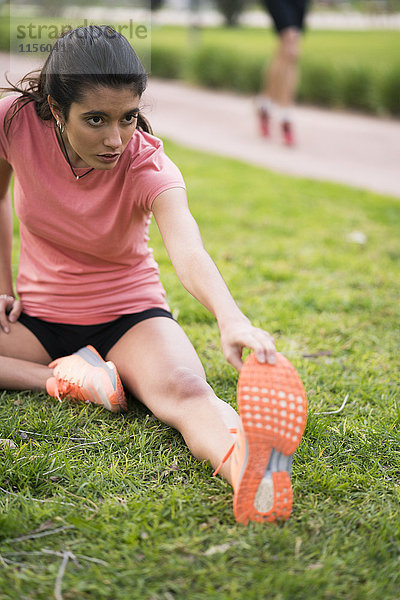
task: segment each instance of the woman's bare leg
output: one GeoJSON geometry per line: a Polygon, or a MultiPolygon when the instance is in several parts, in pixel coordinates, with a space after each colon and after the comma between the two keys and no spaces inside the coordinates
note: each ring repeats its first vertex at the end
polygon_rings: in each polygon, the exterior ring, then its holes
{"type": "MultiPolygon", "coordinates": [[[[174,320],[158,317],[141,322],[126,333],[111,349],[106,358],[114,362],[126,388],[146,405],[159,419],[180,431],[193,455],[200,460],[209,460],[215,469],[236,438],[229,429],[237,429],[239,422],[238,414],[230,405],[218,398],[206,381],[204,371],[196,352],[180,326],[174,320]]],[[[46,391],[46,380],[53,375],[47,365],[51,359],[35,336],[19,322],[10,325],[10,333],[0,332],[0,389],[31,390],[46,391]]],[[[221,469],[221,474],[230,481],[229,459],[221,469]]]]}
{"type": "MultiPolygon", "coordinates": [[[[217,397],[206,381],[204,370],[192,345],[179,325],[170,318],[156,317],[141,322],[128,331],[111,349],[106,358],[114,362],[126,388],[149,408],[157,418],[175,428],[181,433],[193,455],[200,460],[208,460],[214,468],[218,465],[235,439],[229,428],[238,428],[239,416],[231,406],[217,397]]],[[[221,474],[230,482],[230,468],[228,460],[221,469],[221,474]]]]}
{"type": "Polygon", "coordinates": [[[0,389],[19,390],[32,390],[45,391],[47,379],[52,375],[52,370],[46,367],[51,360],[51,358],[33,333],[20,323],[9,323],[10,330],[7,334],[0,329],[0,389]]]}
{"type": "Polygon", "coordinates": [[[295,28],[287,28],[281,32],[277,50],[270,64],[266,70],[263,82],[263,95],[269,98],[280,107],[284,108],[288,108],[292,106],[294,102],[297,90],[298,80],[298,62],[300,51],[301,32],[295,28]]]}

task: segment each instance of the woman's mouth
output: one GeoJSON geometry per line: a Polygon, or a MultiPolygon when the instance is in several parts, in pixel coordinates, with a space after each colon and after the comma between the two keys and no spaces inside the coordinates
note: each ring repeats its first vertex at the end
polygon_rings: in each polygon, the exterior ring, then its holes
{"type": "Polygon", "coordinates": [[[116,161],[119,158],[120,154],[118,153],[104,153],[106,154],[101,154],[97,155],[97,158],[103,162],[107,162],[108,163],[116,161]]]}

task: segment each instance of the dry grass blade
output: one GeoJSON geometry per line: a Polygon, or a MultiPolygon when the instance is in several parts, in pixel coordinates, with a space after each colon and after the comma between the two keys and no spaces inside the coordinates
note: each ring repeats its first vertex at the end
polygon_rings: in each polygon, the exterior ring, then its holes
{"type": "Polygon", "coordinates": [[[349,394],[346,394],[346,395],[341,406],[337,409],[336,410],[319,412],[314,413],[314,415],[328,415],[337,414],[341,412],[344,408],[346,405],[347,401],[349,397],[349,394]]]}
{"type": "Polygon", "coordinates": [[[63,557],[57,576],[54,591],[54,595],[56,600],[63,600],[62,593],[62,582],[65,572],[69,559],[75,559],[74,555],[71,552],[67,551],[63,553],[63,557]]]}
{"type": "Polygon", "coordinates": [[[16,538],[5,540],[5,543],[13,543],[33,539],[39,538],[55,534],[69,529],[73,529],[75,527],[72,525],[68,525],[60,527],[54,529],[26,535],[20,536],[16,538]]]}

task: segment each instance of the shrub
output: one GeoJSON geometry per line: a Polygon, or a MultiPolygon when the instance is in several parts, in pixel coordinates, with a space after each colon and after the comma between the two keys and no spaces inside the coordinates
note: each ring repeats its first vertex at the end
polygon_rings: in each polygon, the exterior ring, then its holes
{"type": "Polygon", "coordinates": [[[260,89],[261,77],[264,64],[264,59],[256,56],[248,56],[238,55],[236,63],[237,67],[232,82],[232,87],[237,91],[248,93],[258,93],[260,89]]]}
{"type": "Polygon", "coordinates": [[[160,78],[177,79],[181,78],[183,75],[185,60],[185,51],[179,48],[168,46],[163,46],[155,44],[152,44],[151,51],[151,74],[160,78]]]}
{"type": "Polygon", "coordinates": [[[245,6],[246,0],[216,0],[216,5],[219,11],[224,17],[227,25],[229,26],[233,26],[237,25],[239,17],[245,6]]]}
{"type": "Polygon", "coordinates": [[[301,75],[299,93],[299,101],[308,102],[323,106],[336,106],[340,104],[340,92],[337,72],[333,65],[326,63],[318,63],[303,61],[301,65],[301,75]]]}
{"type": "Polygon", "coordinates": [[[8,18],[5,17],[0,15],[0,50],[3,51],[9,52],[10,46],[10,37],[9,22],[8,18]]]}
{"type": "Polygon", "coordinates": [[[340,76],[342,96],[342,104],[346,107],[373,113],[378,111],[378,101],[375,78],[372,69],[360,66],[349,67],[344,69],[340,76]]]}
{"type": "Polygon", "coordinates": [[[400,116],[400,64],[398,64],[387,73],[382,82],[381,95],[381,101],[384,109],[387,110],[391,115],[400,116]]]}
{"type": "Polygon", "coordinates": [[[200,47],[192,54],[190,62],[190,74],[192,79],[196,82],[212,88],[232,88],[232,83],[236,75],[236,56],[229,50],[217,46],[209,45],[205,45],[200,47]]]}
{"type": "Polygon", "coordinates": [[[212,45],[205,45],[200,47],[191,55],[189,67],[190,79],[198,84],[217,89],[230,89],[242,92],[251,93],[256,93],[259,89],[263,59],[257,57],[244,55],[239,52],[234,52],[230,49],[212,45]]]}
{"type": "Polygon", "coordinates": [[[164,2],[164,0],[150,0],[150,7],[152,11],[158,10],[159,9],[163,6],[164,2]]]}

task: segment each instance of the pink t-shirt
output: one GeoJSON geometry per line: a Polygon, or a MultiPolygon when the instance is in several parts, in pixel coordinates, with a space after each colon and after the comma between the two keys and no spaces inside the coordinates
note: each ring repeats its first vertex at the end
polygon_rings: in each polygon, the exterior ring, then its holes
{"type": "MultiPolygon", "coordinates": [[[[14,118],[6,138],[3,117],[16,96],[8,96],[0,100],[0,156],[10,163],[15,173],[14,202],[20,225],[21,248],[17,281],[17,290],[26,313],[52,322],[88,325],[110,321],[121,315],[141,311],[153,307],[168,308],[157,265],[148,244],[148,234],[152,204],[157,195],[168,189],[185,186],[181,173],[164,152],[162,142],[152,135],[136,130],[124,152],[114,168],[108,171],[95,170],[80,180],[75,179],[57,141],[53,122],[43,121],[37,116],[33,102],[29,102],[14,118]]],[[[78,174],[86,172],[88,168],[74,169],[78,174]]]]}

